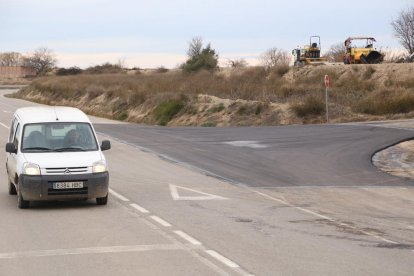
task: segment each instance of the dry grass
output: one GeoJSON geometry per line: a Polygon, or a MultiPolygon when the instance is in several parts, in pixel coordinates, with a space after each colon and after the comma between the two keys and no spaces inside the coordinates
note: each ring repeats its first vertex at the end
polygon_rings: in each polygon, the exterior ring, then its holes
{"type": "Polygon", "coordinates": [[[227,71],[211,72],[204,71],[192,74],[184,74],[176,70],[134,75],[124,74],[83,74],[74,76],[46,77],[37,79],[27,88],[20,92],[15,96],[50,104],[60,104],[77,106],[91,114],[128,121],[167,125],[271,125],[284,123],[313,123],[324,122],[324,88],[323,81],[324,75],[328,74],[333,81],[330,91],[330,116],[335,121],[366,120],[384,118],[409,117],[414,109],[414,69],[412,65],[385,65],[333,66],[326,66],[297,68],[277,67],[270,70],[260,67],[240,68],[227,71]],[[229,101],[213,103],[200,102],[199,95],[206,95],[229,101]],[[287,104],[291,106],[290,110],[281,109],[273,104],[287,104]]]}

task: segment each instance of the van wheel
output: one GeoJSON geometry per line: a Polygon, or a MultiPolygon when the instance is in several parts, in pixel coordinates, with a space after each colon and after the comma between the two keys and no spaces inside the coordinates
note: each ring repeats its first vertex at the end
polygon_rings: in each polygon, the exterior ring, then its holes
{"type": "Polygon", "coordinates": [[[9,179],[8,181],[8,189],[9,195],[16,195],[17,193],[16,187],[14,185],[9,179]]]}
{"type": "Polygon", "coordinates": [[[106,197],[96,198],[96,201],[97,205],[106,205],[108,200],[108,195],[104,196],[106,197]]]}
{"type": "Polygon", "coordinates": [[[30,204],[30,202],[26,200],[23,199],[20,189],[17,189],[18,199],[18,206],[20,209],[24,209],[29,208],[30,204]]]}

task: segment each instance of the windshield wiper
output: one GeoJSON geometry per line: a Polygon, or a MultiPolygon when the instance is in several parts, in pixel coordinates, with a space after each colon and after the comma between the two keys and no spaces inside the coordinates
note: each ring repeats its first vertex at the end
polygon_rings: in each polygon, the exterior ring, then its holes
{"type": "Polygon", "coordinates": [[[50,151],[52,150],[51,148],[43,147],[26,147],[28,148],[23,148],[23,150],[38,150],[42,151],[42,150],[46,151],[50,151]]]}
{"type": "Polygon", "coordinates": [[[59,152],[68,151],[87,151],[84,148],[80,147],[63,147],[61,148],[57,148],[53,150],[59,152]]]}

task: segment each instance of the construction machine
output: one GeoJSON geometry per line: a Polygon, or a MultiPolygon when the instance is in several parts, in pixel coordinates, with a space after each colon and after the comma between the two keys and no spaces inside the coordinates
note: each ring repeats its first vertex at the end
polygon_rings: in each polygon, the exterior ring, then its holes
{"type": "Polygon", "coordinates": [[[373,64],[380,63],[384,60],[384,55],[375,49],[373,44],[377,41],[372,37],[350,37],[345,40],[344,45],[345,43],[346,52],[344,58],[344,64],[373,64]],[[361,45],[355,45],[354,40],[366,42],[361,45]]]}
{"type": "Polygon", "coordinates": [[[301,48],[297,48],[292,51],[292,55],[294,56],[294,64],[295,66],[306,65],[318,65],[323,64],[327,61],[326,58],[320,57],[321,49],[320,36],[311,36],[309,45],[305,45],[305,46],[301,48]]]}

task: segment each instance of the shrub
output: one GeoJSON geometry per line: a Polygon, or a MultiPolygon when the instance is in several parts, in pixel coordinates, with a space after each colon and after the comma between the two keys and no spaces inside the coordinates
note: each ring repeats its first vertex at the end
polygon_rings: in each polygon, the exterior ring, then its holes
{"type": "Polygon", "coordinates": [[[214,113],[215,113],[223,111],[225,108],[224,104],[222,103],[219,104],[214,106],[207,111],[214,113]]]}
{"type": "Polygon", "coordinates": [[[320,115],[324,112],[325,108],[324,102],[320,99],[314,96],[309,96],[305,98],[305,100],[301,103],[297,103],[292,105],[292,108],[295,113],[298,117],[305,117],[310,115],[314,115],[316,116],[320,115]]]}
{"type": "Polygon", "coordinates": [[[374,115],[386,115],[391,114],[406,113],[414,111],[414,96],[411,92],[392,91],[384,90],[379,93],[374,94],[364,98],[358,103],[356,105],[354,109],[358,112],[374,115]]]}
{"type": "Polygon", "coordinates": [[[184,105],[185,104],[181,101],[177,100],[169,100],[159,104],[154,110],[153,114],[158,124],[161,125],[165,126],[171,119],[183,109],[184,105]]]}
{"type": "Polygon", "coordinates": [[[92,67],[88,67],[85,71],[86,73],[93,74],[108,74],[119,73],[123,72],[123,68],[118,64],[112,64],[108,62],[105,63],[101,65],[97,65],[92,67]]]}
{"type": "Polygon", "coordinates": [[[218,68],[218,56],[213,48],[212,50],[210,43],[204,48],[202,48],[202,38],[192,38],[194,39],[190,42],[188,52],[187,50],[188,57],[187,61],[181,66],[184,72],[193,72],[198,71],[202,69],[209,70],[214,70],[218,68]]]}
{"type": "Polygon", "coordinates": [[[206,122],[200,125],[203,127],[216,127],[217,123],[216,125],[216,122],[212,122],[208,121],[210,122],[206,122]]]}
{"type": "Polygon", "coordinates": [[[71,67],[69,68],[60,68],[56,71],[56,75],[59,76],[74,75],[81,74],[83,70],[78,67],[71,67]]]}

